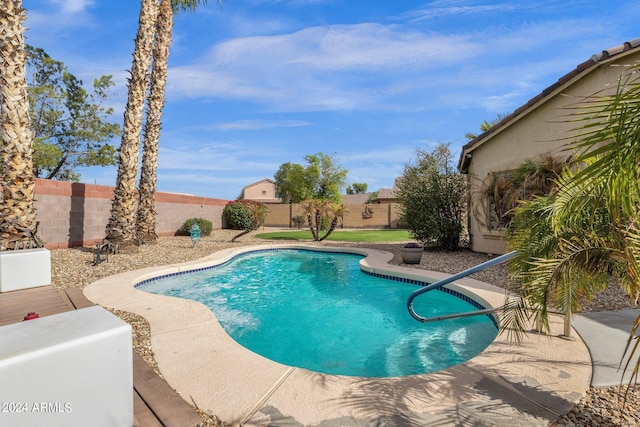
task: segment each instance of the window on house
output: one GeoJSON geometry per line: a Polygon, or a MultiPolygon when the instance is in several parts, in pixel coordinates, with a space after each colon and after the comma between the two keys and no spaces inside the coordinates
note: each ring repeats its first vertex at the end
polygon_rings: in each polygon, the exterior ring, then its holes
{"type": "Polygon", "coordinates": [[[266,195],[267,194],[266,190],[262,190],[262,195],[266,195]]]}

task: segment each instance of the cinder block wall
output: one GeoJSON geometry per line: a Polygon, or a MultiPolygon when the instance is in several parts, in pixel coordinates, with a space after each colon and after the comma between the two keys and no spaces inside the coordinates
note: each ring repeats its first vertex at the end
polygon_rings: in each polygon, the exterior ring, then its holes
{"type": "MultiPolygon", "coordinates": [[[[39,234],[49,249],[83,246],[91,246],[103,239],[110,212],[114,187],[40,179],[36,179],[35,205],[39,228],[39,234]]],[[[158,192],[156,196],[156,232],[161,236],[174,235],[187,218],[203,218],[212,222],[214,230],[223,228],[223,210],[228,200],[208,198],[182,194],[158,192]]],[[[363,204],[361,205],[346,205],[346,212],[339,227],[348,228],[398,228],[398,204],[363,204]]],[[[303,213],[298,205],[276,204],[268,204],[270,211],[264,226],[289,228],[293,226],[292,218],[303,213]]]]}
{"type": "MultiPolygon", "coordinates": [[[[345,213],[342,218],[342,222],[337,226],[345,228],[389,228],[393,229],[400,228],[398,222],[398,217],[399,213],[398,204],[367,204],[345,205],[345,213]]],[[[304,214],[298,204],[268,204],[269,213],[265,223],[266,226],[281,227],[294,227],[292,217],[304,214]]],[[[306,221],[303,227],[306,227],[306,221]]]]}
{"type": "Polygon", "coordinates": [[[398,228],[398,214],[399,210],[397,204],[393,203],[391,204],[369,204],[345,205],[346,212],[343,218],[343,226],[346,228],[387,228],[394,229],[398,228]]]}
{"type": "MultiPolygon", "coordinates": [[[[287,228],[293,226],[291,220],[293,207],[298,205],[284,204],[268,204],[269,212],[265,222],[265,226],[279,227],[283,227],[287,228]]],[[[295,213],[292,215],[297,215],[295,213]]]]}
{"type": "MultiPolygon", "coordinates": [[[[103,239],[110,212],[114,187],[40,179],[36,179],[35,205],[39,227],[39,234],[49,249],[72,247],[85,245],[90,246],[103,239]]],[[[214,229],[222,229],[222,211],[228,200],[206,198],[179,194],[158,192],[156,196],[156,206],[157,216],[156,231],[160,236],[174,235],[186,219],[195,217],[204,218],[211,221],[214,229]]]]}

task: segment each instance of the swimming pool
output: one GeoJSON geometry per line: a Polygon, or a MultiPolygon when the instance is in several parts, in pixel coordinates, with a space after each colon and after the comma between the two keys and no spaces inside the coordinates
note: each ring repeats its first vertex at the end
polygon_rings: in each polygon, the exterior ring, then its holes
{"type": "MultiPolygon", "coordinates": [[[[295,249],[250,252],[236,256],[226,263],[199,271],[162,277],[137,284],[139,290],[199,301],[209,307],[227,333],[241,345],[267,358],[288,365],[325,373],[365,377],[387,377],[413,375],[436,371],[464,362],[478,354],[492,342],[498,331],[490,317],[482,316],[425,324],[414,321],[406,310],[406,298],[416,288],[416,284],[382,278],[362,272],[358,264],[362,255],[295,249]]],[[[416,309],[430,316],[473,310],[474,306],[445,292],[433,291],[416,300],[416,309]]]]}

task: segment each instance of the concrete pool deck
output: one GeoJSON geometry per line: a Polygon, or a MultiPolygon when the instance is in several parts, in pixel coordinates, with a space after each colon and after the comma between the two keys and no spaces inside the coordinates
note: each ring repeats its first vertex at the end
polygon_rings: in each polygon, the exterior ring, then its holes
{"type": "MultiPolygon", "coordinates": [[[[567,412],[585,393],[591,381],[592,367],[589,351],[577,333],[575,342],[556,337],[563,332],[562,318],[551,318],[551,336],[529,334],[519,346],[511,345],[506,336],[501,335],[481,354],[467,362],[439,372],[397,378],[361,378],[322,374],[273,362],[242,347],[226,334],[210,310],[198,302],[151,294],[136,289],[133,285],[149,278],[219,264],[243,252],[283,247],[346,251],[339,248],[287,244],[255,246],[223,250],[196,261],[128,272],[101,279],[86,287],[83,292],[94,303],[139,314],[150,322],[152,347],[160,370],[165,378],[184,398],[232,425],[255,426],[338,426],[401,425],[405,426],[492,425],[546,426],[548,422],[567,412]]],[[[388,264],[393,254],[372,249],[351,248],[347,251],[368,255],[361,263],[363,270],[427,281],[443,279],[447,274],[407,268],[388,264]]],[[[473,279],[462,279],[453,284],[459,292],[475,294],[481,301],[499,307],[504,302],[505,290],[473,279]]]]}

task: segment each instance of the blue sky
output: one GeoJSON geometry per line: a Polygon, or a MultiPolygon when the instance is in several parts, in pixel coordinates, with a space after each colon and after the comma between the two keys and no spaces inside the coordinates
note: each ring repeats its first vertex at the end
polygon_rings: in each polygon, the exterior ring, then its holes
{"type": "MultiPolygon", "coordinates": [[[[404,0],[225,0],[222,9],[212,0],[195,12],[176,14],[159,157],[158,190],[226,199],[236,199],[244,186],[271,177],[283,162],[305,164],[303,156],[320,152],[334,155],[348,172],[348,183],[366,182],[370,191],[389,188],[418,148],[429,150],[439,143],[450,143],[457,159],[466,132],[477,132],[481,122],[516,109],[594,54],[640,36],[637,26],[640,16],[637,0],[491,1],[461,0],[422,1],[404,0]]],[[[117,85],[110,100],[116,111],[113,119],[121,124],[126,97],[126,74],[130,67],[140,5],[138,0],[22,0],[27,13],[27,42],[66,64],[70,71],[87,83],[104,74],[112,74],[117,85]]],[[[80,170],[83,182],[114,186],[117,169],[96,167],[80,170]]]]}

